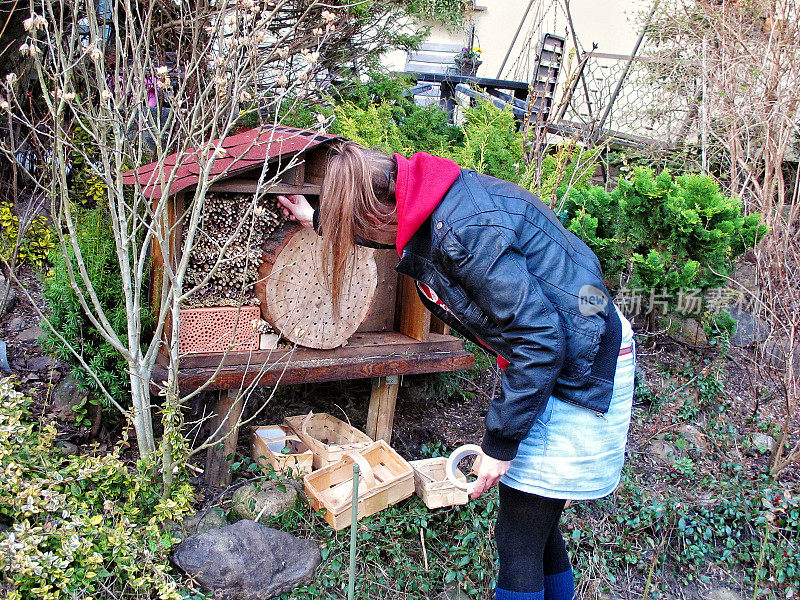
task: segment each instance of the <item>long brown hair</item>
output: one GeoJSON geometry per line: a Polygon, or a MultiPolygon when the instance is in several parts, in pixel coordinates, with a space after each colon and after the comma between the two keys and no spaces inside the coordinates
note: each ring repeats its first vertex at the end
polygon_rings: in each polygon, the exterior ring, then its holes
{"type": "Polygon", "coordinates": [[[396,210],[395,191],[397,167],[395,159],[350,141],[344,141],[331,144],[320,200],[320,227],[322,235],[323,264],[335,305],[337,306],[346,272],[353,264],[357,236],[368,239],[370,232],[390,223],[396,210]]]}

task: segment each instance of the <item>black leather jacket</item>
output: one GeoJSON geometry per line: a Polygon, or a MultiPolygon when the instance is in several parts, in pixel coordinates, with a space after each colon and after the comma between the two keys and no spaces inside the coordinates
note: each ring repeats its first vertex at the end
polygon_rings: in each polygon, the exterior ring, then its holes
{"type": "Polygon", "coordinates": [[[587,246],[561,225],[554,213],[533,194],[513,184],[463,169],[457,180],[404,249],[396,270],[430,286],[452,314],[420,295],[431,312],[469,339],[478,340],[511,363],[503,372],[501,397],[490,403],[482,449],[495,459],[510,460],[551,396],[601,414],[608,411],[621,336],[621,325],[603,280],[599,261],[587,246]]]}

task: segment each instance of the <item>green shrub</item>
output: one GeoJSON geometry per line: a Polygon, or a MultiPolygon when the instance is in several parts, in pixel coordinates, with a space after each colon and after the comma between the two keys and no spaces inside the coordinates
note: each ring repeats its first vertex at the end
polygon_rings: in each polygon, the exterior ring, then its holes
{"type": "Polygon", "coordinates": [[[713,178],[701,175],[684,175],[676,178],[666,170],[656,176],[651,169],[637,167],[629,177],[620,179],[618,187],[610,195],[597,186],[573,189],[567,195],[561,217],[568,228],[582,238],[598,256],[608,278],[616,278],[629,263],[631,271],[630,287],[640,291],[645,297],[653,290],[674,300],[681,289],[706,289],[723,284],[734,258],[755,244],[766,231],[758,214],[743,216],[741,200],[724,195],[713,178]]]}
{"type": "Polygon", "coordinates": [[[68,181],[69,185],[68,196],[72,202],[82,207],[91,208],[102,204],[107,199],[107,192],[105,184],[89,162],[100,163],[100,152],[96,145],[82,128],[77,128],[72,135],[72,144],[76,147],[69,153],[70,168],[68,181]]]}
{"type": "Polygon", "coordinates": [[[670,275],[677,267],[693,263],[697,266],[685,271],[678,281],[686,285],[702,288],[720,285],[728,273],[732,258],[751,248],[766,230],[757,214],[743,216],[741,200],[723,195],[717,182],[712,177],[701,175],[685,175],[675,178],[667,170],[656,176],[650,169],[639,167],[634,169],[631,179],[620,179],[618,188],[614,192],[619,201],[623,216],[626,239],[638,262],[648,262],[653,271],[643,278],[644,283],[664,287],[675,287],[670,275]],[[648,257],[656,247],[659,256],[658,260],[648,257]]]}
{"type": "Polygon", "coordinates": [[[564,220],[565,226],[590,246],[602,263],[605,277],[612,279],[619,275],[626,265],[625,255],[621,247],[622,241],[617,237],[620,217],[620,208],[617,199],[598,186],[588,186],[584,188],[576,187],[567,192],[560,215],[564,220]]]}
{"type": "MultiPolygon", "coordinates": [[[[57,252],[52,253],[52,273],[45,279],[43,292],[51,311],[50,321],[54,328],[76,349],[113,397],[124,407],[130,405],[130,384],[125,360],[102,336],[86,315],[70,283],[69,264],[79,281],[77,260],[72,249],[68,248],[67,253],[57,252]]],[[[78,243],[88,275],[101,306],[118,336],[126,343],[127,316],[115,244],[106,207],[101,205],[91,209],[74,208],[78,243]]],[[[67,347],[46,327],[47,332],[40,342],[44,349],[74,366],[73,374],[81,385],[89,390],[99,391],[98,385],[83,368],[67,347]]],[[[145,327],[150,323],[148,310],[146,306],[142,311],[145,327]]],[[[97,395],[102,402],[105,396],[97,395]]],[[[80,288],[86,292],[81,282],[80,288]]]]}
{"type": "Polygon", "coordinates": [[[170,571],[168,554],[176,539],[164,530],[165,521],[180,518],[189,508],[192,492],[187,483],[178,484],[172,498],[161,498],[158,480],[139,463],[136,470],[125,465],[120,458],[121,444],[111,451],[66,458],[54,444],[56,432],[52,423],[40,428],[26,419],[30,401],[14,389],[10,378],[0,382],[0,506],[0,518],[10,524],[10,528],[0,534],[0,589],[4,589],[9,600],[87,599],[96,597],[177,600],[183,597],[170,571]]]}
{"type": "Polygon", "coordinates": [[[465,121],[463,127],[464,145],[444,150],[444,155],[452,159],[464,168],[473,169],[479,172],[512,182],[517,182],[520,171],[524,169],[524,158],[522,136],[518,131],[511,111],[501,111],[489,102],[480,102],[464,111],[465,121]]]}
{"type": "Polygon", "coordinates": [[[372,105],[362,108],[349,102],[345,102],[334,107],[335,119],[331,131],[370,148],[389,154],[396,152],[403,154],[408,154],[409,150],[406,146],[398,125],[394,119],[393,106],[387,103],[372,105]]]}
{"type": "Polygon", "coordinates": [[[56,246],[56,236],[48,226],[46,217],[39,215],[34,217],[28,225],[19,241],[19,219],[14,213],[12,203],[2,202],[0,206],[0,254],[6,261],[10,261],[15,248],[19,243],[17,258],[17,263],[30,264],[40,269],[44,267],[47,262],[49,254],[56,246]]]}

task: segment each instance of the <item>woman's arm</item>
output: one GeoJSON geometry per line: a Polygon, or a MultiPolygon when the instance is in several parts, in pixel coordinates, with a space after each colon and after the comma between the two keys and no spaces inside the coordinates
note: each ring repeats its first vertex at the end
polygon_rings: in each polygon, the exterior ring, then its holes
{"type": "Polygon", "coordinates": [[[298,194],[296,195],[278,195],[277,200],[282,205],[284,214],[289,219],[298,221],[304,227],[313,227],[313,220],[314,210],[303,195],[298,194]]]}

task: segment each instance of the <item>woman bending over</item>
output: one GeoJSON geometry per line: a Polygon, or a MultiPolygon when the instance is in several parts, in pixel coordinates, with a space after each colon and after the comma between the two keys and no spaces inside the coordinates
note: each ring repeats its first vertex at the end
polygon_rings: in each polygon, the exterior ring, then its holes
{"type": "Polygon", "coordinates": [[[481,461],[473,499],[499,482],[500,503],[495,532],[500,564],[495,596],[496,600],[568,600],[574,596],[573,574],[558,523],[566,500],[596,499],[611,493],[619,483],[631,412],[635,350],[631,326],[613,304],[605,286],[598,259],[585,244],[563,227],[552,211],[534,195],[516,185],[461,168],[452,161],[420,152],[409,158],[396,154],[392,158],[347,141],[332,146],[317,213],[302,196],[278,196],[288,215],[321,234],[332,293],[337,297],[355,244],[396,248],[400,258],[396,270],[413,278],[423,303],[434,315],[467,338],[494,352],[503,371],[501,394],[489,404],[482,447],[486,457],[481,461]]]}

